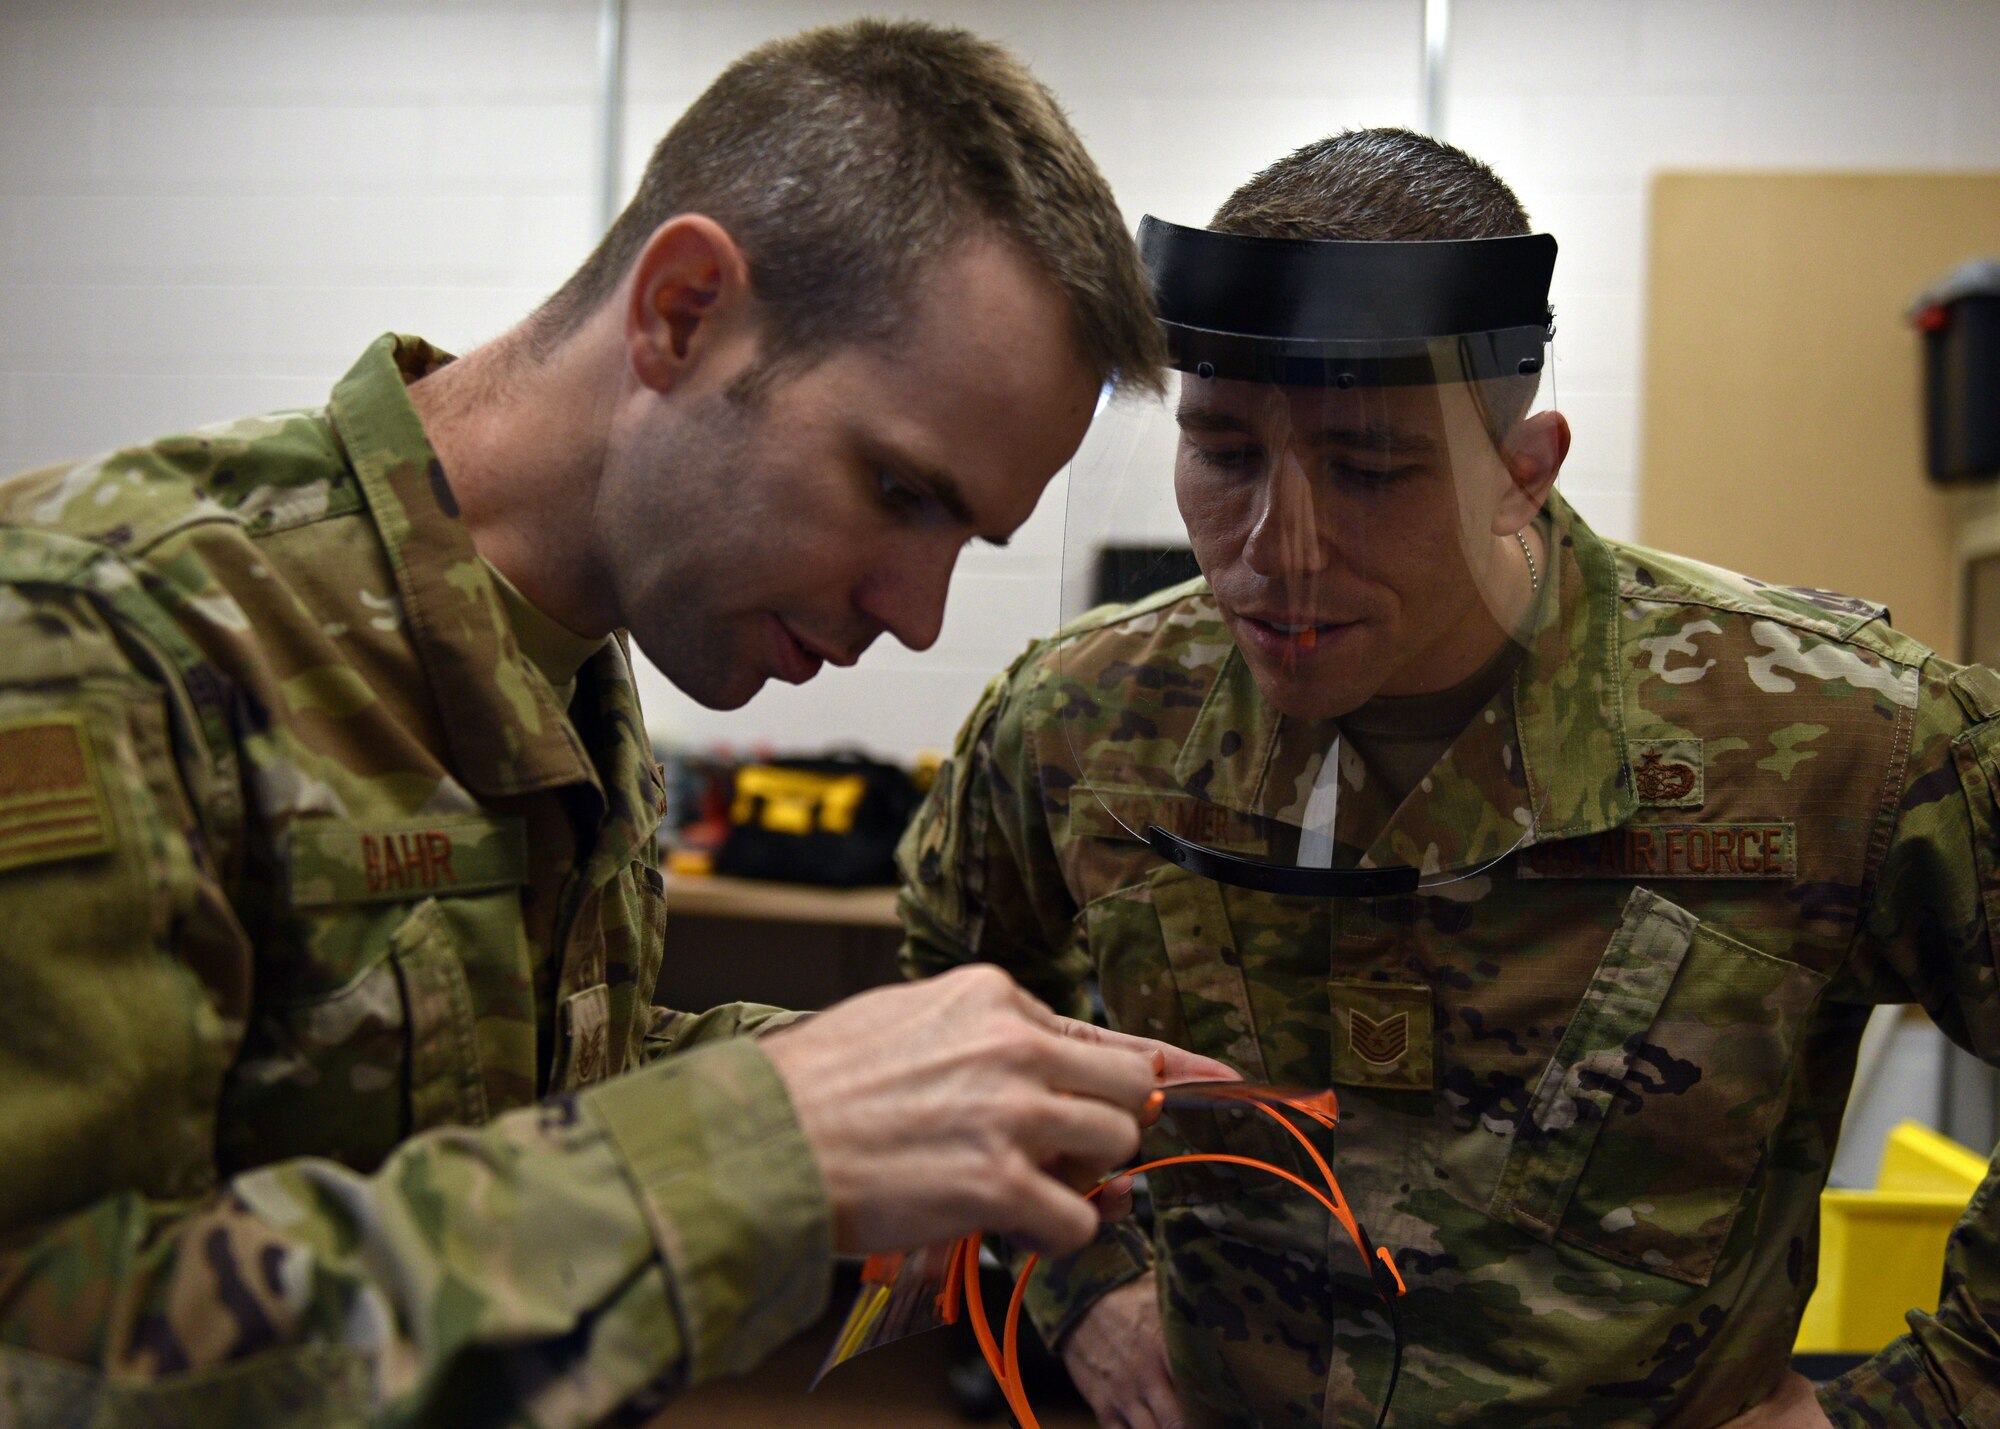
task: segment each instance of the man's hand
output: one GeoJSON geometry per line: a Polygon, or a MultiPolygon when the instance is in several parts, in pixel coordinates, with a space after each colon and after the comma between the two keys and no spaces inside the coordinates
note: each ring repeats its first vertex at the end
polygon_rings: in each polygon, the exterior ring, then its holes
{"type": "Polygon", "coordinates": [[[1172,1045],[1111,1030],[1086,1022],[1059,1016],[1054,1019],[1058,1030],[1064,1036],[1093,1045],[1131,1050],[1149,1056],[1154,1068],[1156,1084],[1163,1087],[1195,1082],[1240,1080],[1239,1074],[1225,1064],[1172,1045]]]}
{"type": "Polygon", "coordinates": [[[1233,1072],[1205,1058],[1060,1018],[991,965],[971,965],[923,982],[868,991],[767,1038],[763,1045],[786,1085],[835,1211],[835,1248],[846,1253],[907,1249],[977,1231],[1005,1234],[1050,1254],[1077,1250],[1094,1235],[1100,1213],[1078,1193],[1130,1158],[1138,1146],[1140,1121],[1158,1078],[1229,1078],[1233,1072]]]}
{"type": "Polygon", "coordinates": [[[1155,1276],[1150,1272],[1101,1296],[1085,1313],[1062,1343],[1062,1357],[1072,1380],[1105,1429],[1181,1429],[1186,1419],[1171,1379],[1158,1308],[1155,1276]]]}
{"type": "Polygon", "coordinates": [[[1727,1422],[1719,1429],[1830,1429],[1831,1423],[1820,1407],[1811,1381],[1797,1372],[1788,1372],[1769,1398],[1727,1422]]]}

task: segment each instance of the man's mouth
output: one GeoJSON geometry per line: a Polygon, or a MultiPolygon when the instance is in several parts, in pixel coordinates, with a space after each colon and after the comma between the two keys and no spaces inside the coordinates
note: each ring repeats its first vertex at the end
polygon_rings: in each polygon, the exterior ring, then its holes
{"type": "Polygon", "coordinates": [[[1356,623],[1348,620],[1328,619],[1321,620],[1303,619],[1294,616],[1280,617],[1275,615],[1239,612],[1239,618],[1267,630],[1289,636],[1295,636],[1310,632],[1326,633],[1356,623]]]}
{"type": "Polygon", "coordinates": [[[776,672],[779,678],[789,683],[802,684],[814,677],[823,665],[825,657],[801,640],[781,618],[772,616],[776,628],[777,668],[776,672]]]}
{"type": "Polygon", "coordinates": [[[1331,645],[1343,643],[1345,635],[1359,629],[1359,621],[1313,621],[1237,612],[1236,619],[1247,643],[1259,652],[1286,662],[1291,662],[1323,652],[1331,645]]]}
{"type": "Polygon", "coordinates": [[[801,635],[782,617],[772,616],[779,632],[780,666],[779,677],[796,684],[813,677],[824,664],[845,668],[855,665],[866,646],[866,641],[853,648],[826,643],[801,635]],[[794,654],[802,656],[802,660],[789,659],[794,654]]]}

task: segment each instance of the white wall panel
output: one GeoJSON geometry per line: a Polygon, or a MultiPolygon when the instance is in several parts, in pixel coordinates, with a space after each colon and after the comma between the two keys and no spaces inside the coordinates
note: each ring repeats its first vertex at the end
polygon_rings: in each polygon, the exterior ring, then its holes
{"type": "MultiPolygon", "coordinates": [[[[502,330],[557,285],[597,238],[593,179],[597,25],[595,0],[13,0],[0,6],[0,459],[9,470],[269,405],[318,400],[369,337],[395,327],[461,349],[502,330]]],[[[1897,168],[2000,165],[2000,5],[1944,0],[1454,0],[1446,135],[1494,164],[1563,245],[1556,284],[1560,389],[1578,434],[1566,489],[1603,531],[1634,529],[1646,184],[1664,166],[1897,168]]],[[[1416,120],[1422,0],[933,0],[889,10],[964,25],[1014,45],[1059,93],[1133,220],[1143,211],[1199,222],[1238,181],[1288,148],[1337,127],[1416,120]]],[[[650,703],[661,735],[802,747],[842,739],[897,753],[946,741],[987,675],[1051,618],[1063,537],[1061,482],[1007,551],[969,550],[935,650],[881,652],[804,690],[777,689],[732,714],[706,713],[661,688],[650,703]]],[[[624,176],[628,190],[657,137],[721,66],[752,45],[843,13],[820,0],[720,3],[632,0],[624,176]]]]}
{"type": "MultiPolygon", "coordinates": [[[[1573,447],[1559,481],[1566,497],[1584,507],[1585,492],[1631,491],[1630,473],[1636,466],[1637,428],[1636,414],[1637,396],[1630,386],[1594,389],[1573,381],[1564,384],[1558,393],[1559,405],[1572,423],[1573,447]]],[[[1600,506],[1589,505],[1585,514],[1597,530],[1630,531],[1630,523],[1604,527],[1599,520],[1600,506]]]]}
{"type": "Polygon", "coordinates": [[[95,191],[143,195],[236,195],[250,188],[263,195],[352,193],[374,194],[421,191],[428,167],[425,141],[435,113],[428,105],[387,101],[379,105],[271,103],[226,108],[173,103],[99,105],[91,111],[93,138],[90,175],[95,191]]]}
{"type": "Polygon", "coordinates": [[[1570,489],[1568,497],[1585,520],[1597,531],[1632,531],[1637,525],[1638,493],[1630,487],[1591,486],[1570,489]]]}
{"type": "Polygon", "coordinates": [[[203,384],[199,391],[189,378],[160,374],[25,374],[16,379],[21,408],[15,415],[19,434],[15,462],[39,464],[111,449],[226,415],[231,409],[222,404],[231,396],[228,384],[203,384]],[[79,444],[72,441],[68,434],[82,431],[92,434],[79,444]]]}
{"type": "Polygon", "coordinates": [[[1461,96],[1481,84],[1522,94],[1616,93],[1630,89],[1639,58],[1639,0],[1454,0],[1451,11],[1452,71],[1446,125],[1462,133],[1473,133],[1458,105],[1461,96]]]}
{"type": "Polygon", "coordinates": [[[1823,0],[1762,0],[1749,6],[1734,0],[1644,0],[1636,5],[1638,65],[1634,77],[1644,89],[1696,95],[1765,90],[1830,88],[1849,81],[1856,67],[1862,17],[1850,6],[1825,4],[1823,0]]]}
{"type": "Polygon", "coordinates": [[[0,361],[15,372],[38,370],[49,364],[69,365],[95,355],[101,346],[101,337],[90,322],[83,320],[102,291],[97,285],[0,281],[0,361]]]}
{"type": "Polygon", "coordinates": [[[526,103],[494,100],[459,103],[437,112],[429,128],[430,143],[423,163],[433,182],[448,191],[489,192],[497,188],[581,197],[591,192],[589,156],[595,153],[597,107],[581,100],[526,103]]]}

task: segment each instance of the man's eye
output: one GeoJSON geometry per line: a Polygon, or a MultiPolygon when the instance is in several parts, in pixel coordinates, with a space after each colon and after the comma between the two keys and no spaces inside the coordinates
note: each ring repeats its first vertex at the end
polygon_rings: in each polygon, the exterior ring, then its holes
{"type": "Polygon", "coordinates": [[[878,498],[885,509],[897,514],[910,514],[920,509],[924,499],[922,493],[901,481],[887,471],[877,471],[876,476],[878,498]]]}
{"type": "Polygon", "coordinates": [[[1252,469],[1261,458],[1261,453],[1256,447],[1248,445],[1212,446],[1190,443],[1189,448],[1197,461],[1214,470],[1224,472],[1242,472],[1252,469]]]}
{"type": "Polygon", "coordinates": [[[1415,475],[1421,468],[1415,465],[1379,466],[1343,461],[1331,463],[1330,473],[1334,478],[1344,483],[1371,488],[1378,488],[1393,485],[1415,475]]]}

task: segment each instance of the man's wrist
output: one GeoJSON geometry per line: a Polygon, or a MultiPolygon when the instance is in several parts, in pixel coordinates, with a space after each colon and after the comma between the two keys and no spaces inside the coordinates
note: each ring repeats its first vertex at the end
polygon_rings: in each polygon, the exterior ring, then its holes
{"type": "Polygon", "coordinates": [[[1150,1272],[1153,1265],[1150,1243],[1136,1227],[1125,1221],[1102,1225],[1092,1242],[1072,1255],[1039,1261],[1024,1296],[1024,1309],[1048,1346],[1058,1349],[1076,1325],[1104,1295],[1150,1272]]]}
{"type": "Polygon", "coordinates": [[[831,1290],[833,1215],[814,1157],[794,1114],[785,1086],[763,1049],[752,1038],[736,1038],[666,1059],[590,1089],[577,1100],[606,1130],[645,1210],[675,1298],[689,1352],[688,1383],[745,1371],[820,1314],[831,1290]]]}

